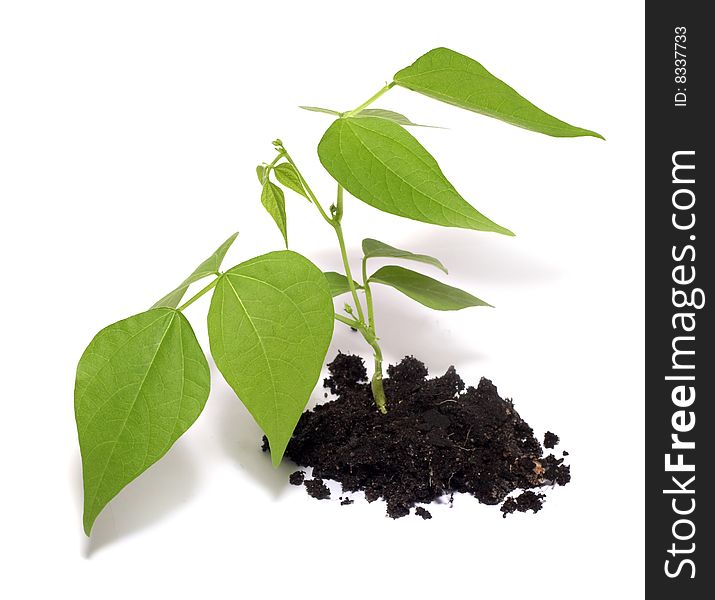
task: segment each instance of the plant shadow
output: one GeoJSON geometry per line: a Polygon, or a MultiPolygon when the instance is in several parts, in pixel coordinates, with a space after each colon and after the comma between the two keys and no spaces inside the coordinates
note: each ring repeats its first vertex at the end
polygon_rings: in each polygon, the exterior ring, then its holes
{"type": "Polygon", "coordinates": [[[274,499],[278,499],[287,488],[289,474],[297,468],[291,461],[284,460],[276,469],[271,464],[270,453],[262,451],[262,432],[250,414],[233,392],[221,379],[215,365],[211,364],[213,381],[217,381],[211,401],[219,406],[216,412],[218,422],[214,424],[219,433],[219,439],[223,450],[240,469],[263,488],[274,499]]]}
{"type": "MultiPolygon", "coordinates": [[[[417,253],[429,254],[441,260],[453,275],[458,273],[460,280],[483,285],[531,286],[556,280],[561,275],[557,267],[548,264],[531,254],[517,238],[457,229],[434,228],[414,236],[407,241],[396,239],[383,239],[387,243],[417,253]]],[[[335,250],[326,248],[314,254],[315,263],[327,270],[343,271],[339,253],[335,250]]],[[[448,283],[450,278],[427,266],[403,260],[381,259],[371,259],[373,267],[392,262],[422,271],[448,283]]],[[[358,245],[348,247],[348,255],[353,258],[351,265],[356,275],[362,253],[358,245]]]]}
{"type": "Polygon", "coordinates": [[[519,239],[493,234],[485,234],[464,230],[450,230],[448,236],[439,231],[430,231],[415,237],[406,249],[436,256],[449,268],[451,273],[459,274],[461,280],[482,285],[496,285],[513,287],[530,286],[557,280],[561,274],[556,266],[549,264],[529,253],[519,239]]]}
{"type": "MultiPolygon", "coordinates": [[[[153,526],[187,503],[194,495],[199,483],[199,474],[190,452],[180,441],[161,459],[124,488],[107,506],[98,517],[93,526],[91,537],[85,540],[83,554],[85,558],[90,558],[98,551],[111,545],[116,542],[153,526]]],[[[74,485],[77,490],[78,506],[81,512],[82,488],[81,466],[78,459],[74,466],[74,485]]]]}

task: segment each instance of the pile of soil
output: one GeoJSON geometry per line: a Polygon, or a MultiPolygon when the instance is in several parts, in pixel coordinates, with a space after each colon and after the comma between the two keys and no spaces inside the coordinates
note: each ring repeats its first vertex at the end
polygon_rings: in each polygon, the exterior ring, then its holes
{"type": "MultiPolygon", "coordinates": [[[[405,517],[416,504],[428,504],[446,495],[451,501],[455,492],[469,493],[483,503],[493,505],[501,503],[504,516],[515,511],[540,510],[545,496],[528,490],[556,484],[564,485],[570,481],[570,471],[563,459],[544,452],[531,427],[519,416],[510,400],[501,398],[491,381],[482,378],[477,388],[467,387],[452,366],[442,376],[428,379],[426,365],[412,357],[406,357],[399,364],[388,367],[384,382],[388,412],[385,416],[376,411],[362,358],[340,353],[329,366],[330,377],[323,382],[337,398],[303,414],[285,455],[301,467],[312,467],[312,479],[304,479],[302,471],[291,475],[291,483],[304,485],[310,495],[322,499],[328,498],[330,493],[323,479],[340,481],[344,493],[362,491],[369,502],[382,498],[387,501],[387,515],[393,518],[405,517]]],[[[558,441],[558,436],[549,432],[545,445],[552,448],[558,441]]],[[[415,514],[425,519],[432,518],[428,511],[419,506],[415,514]]]]}

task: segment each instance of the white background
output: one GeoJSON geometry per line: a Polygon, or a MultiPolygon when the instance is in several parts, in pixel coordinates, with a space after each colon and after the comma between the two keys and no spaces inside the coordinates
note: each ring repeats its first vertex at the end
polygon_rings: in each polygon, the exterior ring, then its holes
{"type": "MultiPolygon", "coordinates": [[[[0,9],[0,237],[2,268],[2,391],[0,528],[0,595],[7,598],[246,597],[430,598],[438,594],[521,598],[526,590],[556,598],[641,597],[643,564],[643,3],[639,2],[328,2],[26,2],[3,2],[0,9]],[[271,140],[280,136],[326,205],[333,200],[333,185],[316,160],[315,145],[331,118],[297,109],[299,103],[352,109],[425,51],[442,44],[474,57],[541,107],[570,122],[602,132],[608,140],[547,138],[395,88],[376,104],[449,129],[414,130],[461,193],[482,212],[518,233],[516,238],[434,227],[383,214],[348,197],[344,228],[353,257],[365,236],[440,257],[450,269],[449,282],[471,290],[497,307],[436,314],[388,289],[377,290],[378,320],[388,361],[414,352],[438,375],[453,363],[470,384],[487,374],[540,434],[547,428],[559,433],[572,458],[573,483],[551,492],[543,511],[502,519],[499,510],[459,496],[453,508],[433,506],[434,519],[387,519],[383,504],[318,502],[287,483],[290,464],[274,470],[259,449],[260,432],[213,368],[214,386],[204,414],[165,458],[124,490],[97,520],[91,541],[82,534],[80,463],[72,410],[75,363],[97,329],[145,309],[183,278],[235,229],[241,231],[225,265],[280,247],[280,236],[260,205],[254,166],[273,157],[271,140]]],[[[333,235],[307,202],[294,195],[288,198],[291,246],[326,269],[339,267],[333,235]]],[[[205,349],[206,298],[186,311],[205,349]]],[[[365,352],[361,339],[339,328],[331,348],[365,352]]]]}

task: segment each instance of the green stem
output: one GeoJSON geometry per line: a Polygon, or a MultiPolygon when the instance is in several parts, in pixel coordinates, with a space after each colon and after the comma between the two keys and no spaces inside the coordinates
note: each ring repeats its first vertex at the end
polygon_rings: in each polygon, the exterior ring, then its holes
{"type": "Polygon", "coordinates": [[[376,93],[363,103],[356,108],[343,114],[342,117],[350,117],[354,116],[360,112],[378,99],[388,91],[395,85],[394,81],[381,88],[377,93],[376,93]]]}
{"type": "Polygon", "coordinates": [[[362,262],[362,275],[363,285],[366,301],[368,321],[368,326],[373,333],[375,333],[374,311],[372,297],[367,274],[367,257],[363,257],[362,262]]]}
{"type": "Polygon", "coordinates": [[[373,398],[378,409],[383,414],[387,413],[385,392],[384,394],[382,364],[383,358],[380,346],[374,332],[362,330],[361,332],[369,345],[373,348],[374,358],[374,370],[371,382],[371,387],[373,398]]]}
{"type": "Polygon", "coordinates": [[[372,346],[374,350],[374,371],[371,383],[372,392],[376,403],[381,412],[386,413],[386,401],[382,381],[383,377],[382,366],[382,362],[383,358],[376,334],[373,303],[371,291],[367,274],[367,258],[363,256],[362,263],[362,277],[367,309],[368,321],[368,328],[373,340],[372,346]]]}
{"type": "Polygon", "coordinates": [[[379,411],[383,414],[387,414],[386,399],[383,383],[382,362],[382,357],[379,351],[379,347],[375,346],[376,350],[374,357],[374,372],[371,381],[371,389],[375,403],[379,411]]]}
{"type": "MultiPolygon", "coordinates": [[[[324,220],[332,226],[336,233],[346,276],[350,290],[357,312],[357,319],[348,318],[336,313],[335,319],[358,330],[369,345],[373,348],[375,369],[371,382],[371,387],[374,400],[379,411],[383,414],[387,413],[386,400],[382,381],[383,377],[382,368],[382,353],[375,333],[374,314],[371,292],[367,281],[365,260],[363,260],[362,271],[366,297],[368,316],[368,322],[366,323],[363,309],[352,274],[349,263],[341,223],[343,212],[343,199],[344,191],[342,186],[338,183],[336,206],[331,208],[332,217],[327,215],[307,182],[290,155],[279,142],[279,152],[294,168],[312,202],[317,208],[324,220]]],[[[348,117],[359,112],[389,90],[395,84],[391,82],[359,107],[347,114],[348,117]]],[[[192,303],[193,299],[186,304],[192,303]]]]}
{"type": "MultiPolygon", "coordinates": [[[[214,287],[215,287],[219,280],[219,276],[210,283],[202,289],[176,310],[182,311],[192,304],[201,297],[209,291],[214,287]]],[[[216,275],[221,275],[217,271],[216,275]]]]}
{"type": "Polygon", "coordinates": [[[334,220],[325,212],[317,198],[290,155],[283,147],[282,155],[294,168],[300,180],[312,202],[314,204],[325,221],[332,225],[334,220]]]}
{"type": "Polygon", "coordinates": [[[343,316],[335,312],[334,319],[345,324],[352,328],[359,329],[360,325],[359,321],[343,316]]]}
{"type": "Polygon", "coordinates": [[[343,234],[341,225],[341,221],[343,212],[343,190],[342,185],[338,184],[337,200],[335,214],[331,222],[337,236],[346,277],[348,281],[349,286],[358,314],[358,318],[359,322],[364,324],[364,314],[362,306],[358,296],[356,287],[352,275],[349,263],[343,234]]]}
{"type": "MultiPolygon", "coordinates": [[[[366,297],[368,316],[368,322],[365,324],[365,318],[350,269],[341,224],[343,213],[343,187],[338,184],[337,202],[333,220],[333,225],[338,238],[346,276],[358,313],[358,319],[347,324],[358,329],[367,343],[373,348],[374,356],[374,371],[371,383],[373,398],[379,411],[383,414],[387,414],[386,401],[382,380],[383,376],[382,369],[382,353],[375,333],[374,322],[374,314],[370,289],[366,274],[366,262],[363,258],[362,268],[363,284],[366,297]]],[[[344,323],[348,320],[338,319],[344,323]]]]}
{"type": "Polygon", "coordinates": [[[352,276],[348,260],[344,239],[340,222],[341,222],[343,211],[343,188],[338,184],[337,200],[335,209],[335,213],[332,218],[325,212],[317,198],[290,155],[281,145],[281,155],[293,166],[307,193],[325,221],[329,223],[334,229],[338,238],[343,262],[353,299],[356,305],[359,321],[364,322],[364,315],[363,311],[352,276]]]}
{"type": "Polygon", "coordinates": [[[376,335],[362,322],[348,318],[336,313],[334,316],[336,320],[356,329],[360,332],[367,343],[372,347],[374,355],[374,372],[371,381],[371,387],[373,398],[378,409],[383,414],[387,414],[386,401],[386,397],[384,391],[383,382],[382,363],[383,357],[376,335]]]}
{"type": "Polygon", "coordinates": [[[267,168],[272,169],[275,165],[282,157],[286,155],[287,154],[283,151],[279,151],[275,158],[267,165],[267,168]]]}

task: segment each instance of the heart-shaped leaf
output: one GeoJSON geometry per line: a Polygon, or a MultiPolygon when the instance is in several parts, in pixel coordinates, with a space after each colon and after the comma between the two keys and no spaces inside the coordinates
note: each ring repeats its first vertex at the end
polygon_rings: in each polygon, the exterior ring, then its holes
{"type": "Polygon", "coordinates": [[[286,250],[263,255],[247,261],[229,270],[221,276],[213,294],[208,317],[208,328],[211,350],[218,368],[265,433],[269,441],[273,465],[279,464],[292,433],[318,379],[333,331],[334,309],[328,283],[322,272],[307,259],[299,254],[286,250]]]}
{"type": "Polygon", "coordinates": [[[176,288],[153,305],[152,308],[164,307],[175,308],[178,306],[190,285],[195,282],[210,275],[218,273],[222,262],[227,252],[238,235],[238,231],[232,235],[207,259],[198,266],[193,273],[176,288]]]}
{"type": "Polygon", "coordinates": [[[338,118],[324,134],[318,147],[320,161],[333,178],[355,197],[383,211],[427,223],[513,235],[510,231],[493,222],[475,209],[460,195],[446,178],[433,157],[412,135],[399,125],[389,120],[374,117],[354,118],[338,118]]]}
{"type": "Polygon", "coordinates": [[[294,166],[289,163],[285,162],[279,164],[274,167],[273,171],[279,183],[292,190],[310,201],[299,176],[294,166]]]}
{"type": "Polygon", "coordinates": [[[370,276],[369,282],[380,283],[394,288],[416,301],[430,308],[437,310],[457,310],[474,306],[492,306],[487,303],[463,290],[450,286],[417,272],[397,266],[384,266],[370,276]]]}
{"type": "Polygon", "coordinates": [[[493,75],[475,60],[447,48],[435,48],[419,58],[411,65],[399,71],[394,77],[395,84],[450,104],[498,119],[516,126],[556,137],[568,137],[591,136],[603,139],[601,135],[593,131],[573,126],[543,111],[527,100],[508,85],[493,75]]]}
{"type": "MultiPolygon", "coordinates": [[[[325,272],[324,274],[329,286],[332,296],[335,297],[351,291],[347,277],[341,273],[335,272],[325,272]]],[[[354,282],[356,289],[362,289],[362,286],[356,282],[354,282]]]]}
{"type": "Polygon", "coordinates": [[[405,259],[432,265],[446,273],[448,272],[445,266],[436,258],[422,254],[417,254],[404,250],[399,249],[374,239],[368,238],[363,240],[362,245],[363,253],[365,258],[377,258],[377,257],[405,259]]]}
{"type": "Polygon", "coordinates": [[[276,185],[270,181],[266,180],[263,186],[261,196],[261,201],[265,209],[271,216],[278,227],[284,239],[286,247],[288,247],[287,226],[287,218],[285,206],[285,199],[283,191],[276,185]]]}
{"type": "Polygon", "coordinates": [[[208,364],[189,323],[180,312],[167,308],[155,308],[110,325],[98,333],[86,349],[78,364],[75,388],[75,413],[81,451],[84,488],[84,529],[88,536],[96,518],[109,501],[125,486],[161,458],[199,416],[209,395],[210,381],[208,364]]]}

